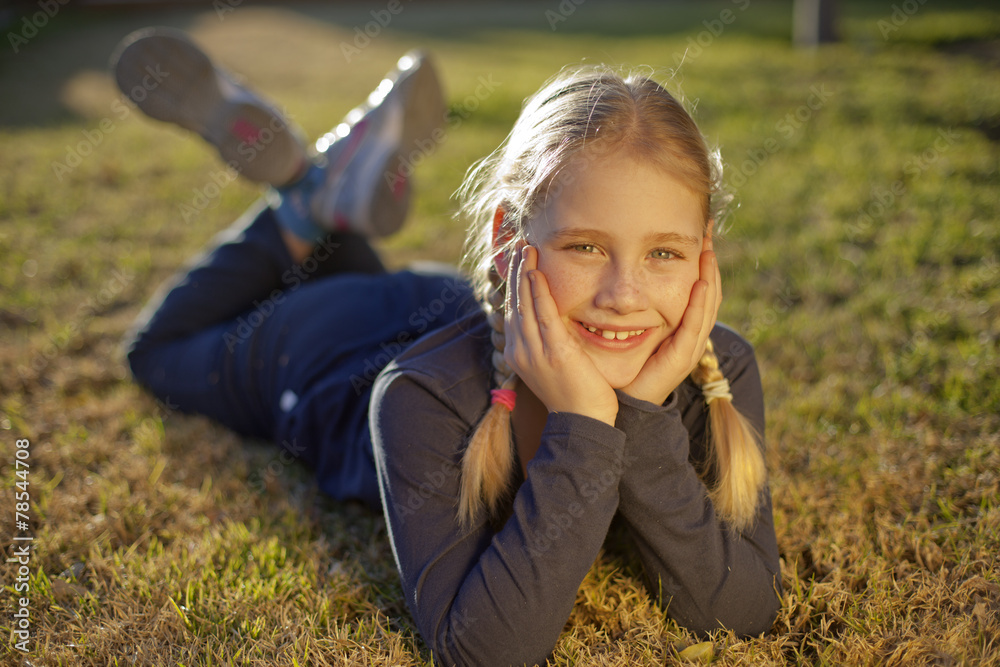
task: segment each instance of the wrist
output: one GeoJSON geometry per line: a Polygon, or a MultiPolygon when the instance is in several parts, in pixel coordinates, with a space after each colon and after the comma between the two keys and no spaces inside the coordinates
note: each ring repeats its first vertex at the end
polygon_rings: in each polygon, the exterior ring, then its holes
{"type": "Polygon", "coordinates": [[[631,394],[622,389],[616,390],[619,403],[619,416],[623,411],[630,410],[636,410],[645,413],[660,413],[678,409],[679,395],[684,393],[683,387],[679,387],[666,396],[665,400],[659,402],[653,401],[649,401],[645,399],[631,394]]]}
{"type": "Polygon", "coordinates": [[[549,408],[549,415],[563,413],[579,415],[600,421],[610,426],[614,427],[617,419],[618,409],[617,405],[612,409],[609,408],[603,409],[592,406],[577,408],[566,406],[562,408],[549,408]]]}
{"type": "Polygon", "coordinates": [[[631,387],[627,387],[617,390],[622,394],[636,400],[658,406],[664,404],[670,397],[674,393],[673,390],[666,392],[641,391],[631,387]]]}
{"type": "Polygon", "coordinates": [[[581,418],[598,422],[616,429],[617,414],[599,413],[592,410],[549,410],[547,423],[551,422],[554,417],[558,420],[567,419],[573,420],[581,418]]]}
{"type": "Polygon", "coordinates": [[[599,414],[588,415],[597,420],[601,421],[610,426],[614,427],[617,420],[617,416],[618,410],[616,409],[612,411],[604,411],[599,414]]]}

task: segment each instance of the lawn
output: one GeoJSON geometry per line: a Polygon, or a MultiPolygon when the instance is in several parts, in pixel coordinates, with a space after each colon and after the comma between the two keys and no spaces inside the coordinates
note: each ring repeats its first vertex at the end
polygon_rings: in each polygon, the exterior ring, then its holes
{"type": "MultiPolygon", "coordinates": [[[[398,268],[417,258],[459,262],[464,232],[451,197],[469,164],[502,141],[525,97],[564,64],[584,60],[643,67],[683,92],[708,138],[721,146],[737,201],[720,254],[725,297],[720,317],[756,345],[767,401],[768,461],[782,564],[783,608],[770,634],[744,641],[720,631],[711,637],[715,664],[1000,665],[1000,51],[1000,12],[984,3],[840,2],[842,42],[806,52],[790,46],[791,3],[751,0],[633,4],[570,0],[532,3],[265,5],[219,0],[213,6],[149,11],[59,9],[51,20],[36,7],[4,27],[0,63],[0,440],[3,657],[10,665],[423,665],[432,662],[404,605],[382,517],[321,498],[308,473],[266,443],[247,442],[205,419],[176,414],[131,383],[118,346],[124,332],[157,285],[261,194],[255,185],[231,180],[204,142],[146,118],[123,101],[107,74],[107,59],[119,38],[141,25],[160,24],[187,29],[211,54],[279,103],[312,137],[324,133],[364,96],[405,49],[423,45],[437,56],[452,110],[448,138],[416,168],[419,193],[408,227],[379,245],[388,263],[398,268]],[[27,614],[30,636],[20,652],[16,613],[27,614]],[[30,529],[15,533],[15,512],[24,510],[30,529]],[[33,543],[27,565],[10,561],[33,543]]],[[[677,626],[646,596],[635,564],[608,551],[589,573],[551,662],[557,665],[678,665],[678,651],[699,640],[677,626]]]]}

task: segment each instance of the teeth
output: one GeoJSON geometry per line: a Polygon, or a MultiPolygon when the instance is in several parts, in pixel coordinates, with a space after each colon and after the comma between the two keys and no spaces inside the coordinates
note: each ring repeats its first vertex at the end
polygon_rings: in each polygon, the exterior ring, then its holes
{"type": "Polygon", "coordinates": [[[585,328],[592,333],[600,335],[607,340],[625,340],[630,337],[642,334],[646,330],[619,331],[617,332],[605,330],[601,330],[594,327],[585,325],[585,328]]]}

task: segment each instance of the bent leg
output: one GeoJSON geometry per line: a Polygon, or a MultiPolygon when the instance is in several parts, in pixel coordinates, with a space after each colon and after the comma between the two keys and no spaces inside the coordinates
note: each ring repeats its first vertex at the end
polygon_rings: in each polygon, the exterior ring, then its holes
{"type": "Polygon", "coordinates": [[[378,372],[419,338],[479,309],[470,285],[452,275],[424,275],[402,272],[375,276],[345,275],[319,280],[294,293],[261,329],[259,344],[273,351],[266,364],[254,370],[264,399],[271,401],[259,410],[275,416],[274,439],[291,454],[313,468],[320,490],[338,500],[359,499],[376,509],[380,504],[368,420],[372,387],[378,372]]]}
{"type": "Polygon", "coordinates": [[[271,209],[258,204],[217,237],[208,251],[166,283],[138,317],[127,343],[127,357],[135,378],[173,409],[205,414],[242,433],[259,437],[271,436],[272,420],[260,411],[260,389],[249,370],[263,363],[268,350],[252,343],[260,326],[287,296],[312,278],[341,272],[384,273],[384,267],[364,238],[354,234],[332,234],[300,264],[293,262],[271,209]]]}

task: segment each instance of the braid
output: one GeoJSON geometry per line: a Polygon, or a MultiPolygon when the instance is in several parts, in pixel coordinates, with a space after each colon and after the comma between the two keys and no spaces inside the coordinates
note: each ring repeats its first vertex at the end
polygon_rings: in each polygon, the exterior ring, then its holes
{"type": "Polygon", "coordinates": [[[492,329],[491,340],[494,350],[492,354],[492,362],[494,369],[494,380],[498,387],[502,386],[513,374],[504,357],[505,344],[504,319],[505,290],[503,286],[496,286],[489,297],[490,310],[487,314],[487,319],[492,329]]]}
{"type": "MultiPolygon", "coordinates": [[[[510,419],[511,409],[501,402],[493,402],[480,422],[470,440],[462,459],[462,472],[459,502],[459,520],[464,525],[470,525],[485,505],[490,515],[494,515],[501,500],[507,491],[514,465],[514,453],[510,419]]],[[[494,370],[494,382],[499,389],[514,389],[518,379],[505,361],[504,310],[505,288],[495,271],[491,277],[493,288],[488,298],[489,306],[487,318],[492,329],[491,339],[494,348],[491,359],[494,370]]]]}
{"type": "MultiPolygon", "coordinates": [[[[719,362],[714,350],[714,345],[710,338],[706,342],[706,348],[696,367],[691,374],[692,379],[702,388],[703,392],[710,391],[712,387],[720,387],[720,383],[724,380],[728,384],[723,374],[719,369],[719,362]]],[[[730,392],[727,397],[731,400],[732,396],[730,392]]],[[[724,396],[719,395],[714,398],[724,398],[724,396]]],[[[706,398],[708,404],[711,404],[711,400],[706,398]]]]}
{"type": "Polygon", "coordinates": [[[709,338],[704,353],[691,376],[693,381],[700,386],[708,404],[709,424],[707,444],[709,464],[715,473],[715,486],[708,492],[719,517],[737,530],[745,530],[751,527],[755,518],[761,490],[766,482],[766,468],[759,442],[760,438],[753,426],[733,405],[728,382],[719,368],[719,362],[709,338]]]}

